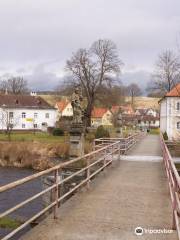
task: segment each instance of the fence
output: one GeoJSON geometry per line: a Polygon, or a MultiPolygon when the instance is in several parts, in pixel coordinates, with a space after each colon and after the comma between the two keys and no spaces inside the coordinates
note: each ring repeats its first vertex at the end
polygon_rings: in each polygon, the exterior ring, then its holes
{"type": "Polygon", "coordinates": [[[179,223],[180,211],[180,177],[177,170],[170,153],[164,140],[162,135],[161,133],[160,138],[162,151],[163,155],[163,159],[166,172],[167,175],[169,188],[172,205],[173,211],[173,222],[172,227],[175,231],[176,229],[178,234],[178,239],[180,239],[180,227],[179,223]]]}
{"type": "MultiPolygon", "coordinates": [[[[120,159],[120,153],[122,149],[126,150],[133,146],[135,142],[143,136],[139,134],[131,136],[124,140],[122,139],[104,139],[94,140],[98,147],[99,148],[92,152],[81,157],[76,158],[67,162],[62,163],[56,166],[24,178],[11,183],[4,186],[0,187],[0,193],[2,193],[15,188],[21,185],[42,177],[48,174],[54,175],[54,183],[50,186],[38,193],[23,201],[2,213],[0,215],[0,219],[12,213],[44,195],[50,191],[53,193],[53,198],[51,203],[43,209],[31,217],[18,227],[8,234],[1,239],[6,240],[10,238],[51,209],[53,210],[54,218],[57,218],[57,210],[59,205],[62,201],[73,193],[82,186],[86,184],[87,188],[91,187],[90,186],[90,181],[100,172],[104,169],[111,164],[115,157],[120,159]],[[67,192],[62,195],[60,195],[59,187],[63,184],[79,174],[83,173],[81,172],[85,172],[85,178],[67,192]],[[64,168],[80,162],[84,166],[79,170],[62,180],[58,177],[63,169],[64,168]]],[[[96,144],[94,148],[97,148],[96,144]]]]}
{"type": "Polygon", "coordinates": [[[136,133],[127,137],[128,138],[103,138],[95,139],[93,145],[93,149],[95,150],[103,147],[115,142],[119,141],[120,143],[120,152],[122,153],[126,153],[129,149],[133,147],[133,145],[143,137],[144,137],[145,133],[141,132],[142,133],[136,133]]]}

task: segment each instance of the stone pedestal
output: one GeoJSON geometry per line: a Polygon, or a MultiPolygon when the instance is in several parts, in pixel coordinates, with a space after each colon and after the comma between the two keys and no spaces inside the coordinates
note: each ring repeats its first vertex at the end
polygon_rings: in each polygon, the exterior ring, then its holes
{"type": "Polygon", "coordinates": [[[120,128],[116,130],[116,137],[118,138],[122,138],[123,134],[123,132],[122,128],[120,128]]]}
{"type": "Polygon", "coordinates": [[[71,125],[70,134],[70,151],[69,153],[71,158],[83,156],[84,154],[84,129],[83,124],[73,124],[71,125]]]}

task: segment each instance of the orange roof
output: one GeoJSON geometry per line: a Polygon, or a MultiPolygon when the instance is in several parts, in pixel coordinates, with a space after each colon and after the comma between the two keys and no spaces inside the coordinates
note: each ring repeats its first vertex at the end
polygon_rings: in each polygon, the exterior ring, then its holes
{"type": "Polygon", "coordinates": [[[102,118],[103,116],[108,110],[107,108],[94,108],[91,115],[92,118],[102,118]]]}
{"type": "Polygon", "coordinates": [[[61,112],[66,108],[69,103],[70,102],[66,100],[62,100],[62,101],[56,103],[57,106],[59,111],[61,112]]]}
{"type": "Polygon", "coordinates": [[[127,111],[132,114],[134,113],[134,112],[131,106],[129,105],[124,106],[120,105],[122,106],[112,106],[111,110],[112,110],[113,113],[120,111],[118,110],[121,109],[121,111],[127,111]]]}
{"type": "Polygon", "coordinates": [[[174,88],[165,95],[167,97],[180,97],[180,83],[178,83],[174,88]]]}
{"type": "Polygon", "coordinates": [[[120,106],[112,106],[111,111],[114,113],[118,112],[120,108],[120,106]]]}

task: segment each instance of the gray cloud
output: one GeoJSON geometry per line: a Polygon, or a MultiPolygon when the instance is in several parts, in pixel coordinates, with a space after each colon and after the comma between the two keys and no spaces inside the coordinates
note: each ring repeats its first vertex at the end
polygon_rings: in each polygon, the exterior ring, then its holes
{"type": "Polygon", "coordinates": [[[153,0],[149,1],[141,0],[136,1],[134,0],[90,0],[92,1],[84,0],[37,0],[39,1],[31,0],[0,0],[0,28],[1,32],[0,45],[0,51],[1,55],[0,62],[0,71],[3,75],[6,72],[13,72],[27,76],[33,88],[53,88],[60,78],[59,75],[63,73],[66,59],[70,57],[72,52],[81,47],[89,47],[92,42],[100,38],[110,38],[117,44],[119,51],[119,55],[125,64],[124,71],[124,77],[126,81],[130,81],[138,79],[144,79],[148,73],[152,68],[158,54],[164,49],[169,48],[176,49],[176,40],[180,27],[180,0],[153,0]]]}

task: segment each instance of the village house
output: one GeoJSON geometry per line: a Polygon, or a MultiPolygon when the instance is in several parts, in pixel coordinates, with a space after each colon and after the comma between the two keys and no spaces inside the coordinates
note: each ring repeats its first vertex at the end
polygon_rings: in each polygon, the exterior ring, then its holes
{"type": "Polygon", "coordinates": [[[162,133],[167,132],[168,138],[170,140],[179,140],[180,138],[180,82],[159,101],[160,105],[160,129],[162,133]]]}
{"type": "Polygon", "coordinates": [[[146,129],[159,128],[160,124],[160,122],[159,117],[158,117],[151,115],[142,115],[140,116],[136,116],[137,120],[137,126],[141,129],[146,129]]]}
{"type": "Polygon", "coordinates": [[[55,105],[56,110],[57,108],[57,117],[58,121],[61,117],[72,117],[73,115],[73,109],[71,105],[70,100],[69,102],[66,98],[65,100],[62,100],[58,102],[55,105]]]}
{"type": "Polygon", "coordinates": [[[122,105],[118,106],[112,106],[111,111],[113,112],[111,113],[116,113],[121,112],[121,114],[133,115],[134,113],[134,111],[131,105],[122,105]]]}
{"type": "Polygon", "coordinates": [[[54,127],[56,123],[56,109],[48,104],[46,101],[41,98],[36,96],[24,95],[14,95],[9,94],[5,95],[0,95],[0,130],[6,130],[8,127],[14,130],[39,130],[46,131],[48,127],[54,127]]]}
{"type": "Polygon", "coordinates": [[[137,108],[135,111],[135,115],[139,115],[143,116],[144,115],[148,116],[159,117],[159,113],[156,109],[150,108],[137,108]]]}
{"type": "Polygon", "coordinates": [[[112,115],[111,111],[106,108],[94,108],[92,112],[91,119],[91,124],[92,126],[97,127],[101,125],[105,125],[109,126],[112,125],[112,115]]]}

